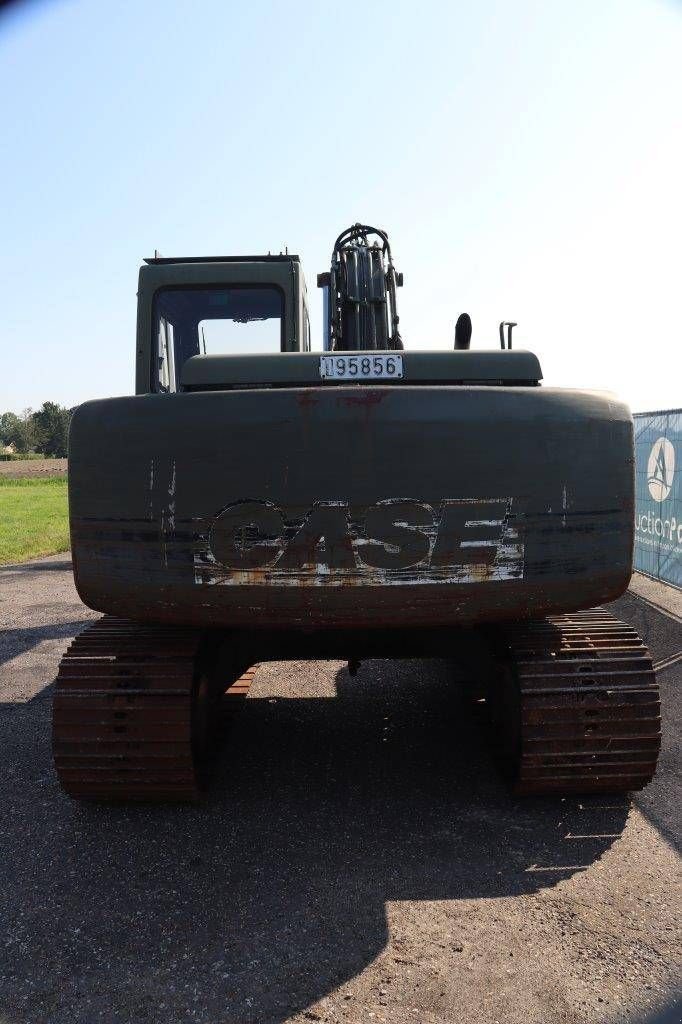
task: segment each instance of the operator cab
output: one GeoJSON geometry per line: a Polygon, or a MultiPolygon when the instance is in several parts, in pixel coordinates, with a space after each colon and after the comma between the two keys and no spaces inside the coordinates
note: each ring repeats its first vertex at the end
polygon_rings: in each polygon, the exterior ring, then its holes
{"type": "Polygon", "coordinates": [[[182,390],[183,370],[190,359],[201,365],[204,357],[310,351],[310,329],[306,289],[298,255],[167,259],[160,257],[145,260],[139,276],[138,304],[136,393],[140,394],[152,392],[170,393],[182,390]]]}

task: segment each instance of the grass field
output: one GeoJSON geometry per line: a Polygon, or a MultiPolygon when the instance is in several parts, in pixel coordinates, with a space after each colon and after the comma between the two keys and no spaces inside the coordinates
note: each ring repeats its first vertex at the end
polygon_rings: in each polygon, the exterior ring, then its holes
{"type": "Polygon", "coordinates": [[[67,479],[64,475],[59,477],[11,479],[0,476],[0,564],[17,562],[41,555],[64,551],[69,548],[67,493],[67,479]]]}

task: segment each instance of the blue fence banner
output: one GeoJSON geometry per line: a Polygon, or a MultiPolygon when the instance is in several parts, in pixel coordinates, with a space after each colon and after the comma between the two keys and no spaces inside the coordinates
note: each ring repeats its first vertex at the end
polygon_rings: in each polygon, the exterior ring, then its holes
{"type": "Polygon", "coordinates": [[[682,409],[634,414],[635,444],[635,527],[634,568],[648,575],[682,588],[682,409]]]}

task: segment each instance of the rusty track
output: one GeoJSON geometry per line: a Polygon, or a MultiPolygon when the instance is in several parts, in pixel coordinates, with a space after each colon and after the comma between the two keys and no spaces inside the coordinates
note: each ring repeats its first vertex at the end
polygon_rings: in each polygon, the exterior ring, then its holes
{"type": "Polygon", "coordinates": [[[654,775],[660,744],[660,699],[650,654],[634,629],[598,609],[522,624],[514,624],[502,629],[503,670],[491,695],[494,725],[501,753],[517,794],[620,792],[642,789],[654,775]]]}
{"type": "MultiPolygon", "coordinates": [[[[53,749],[55,765],[61,785],[70,796],[81,799],[135,801],[196,801],[204,789],[207,762],[220,709],[215,706],[221,695],[208,686],[201,631],[183,628],[148,626],[106,616],[85,630],[73,641],[60,663],[53,706],[53,749]]],[[[245,700],[255,669],[250,669],[226,690],[223,705],[230,718],[245,700]]]]}

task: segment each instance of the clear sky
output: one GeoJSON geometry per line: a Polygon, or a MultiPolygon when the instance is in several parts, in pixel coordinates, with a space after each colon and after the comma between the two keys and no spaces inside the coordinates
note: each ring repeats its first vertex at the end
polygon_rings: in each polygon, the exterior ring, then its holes
{"type": "Polygon", "coordinates": [[[515,343],[539,354],[547,384],[612,389],[638,410],[682,407],[682,2],[670,0],[502,0],[295,2],[47,0],[10,7],[0,18],[0,411],[39,406],[47,398],[65,404],[132,391],[136,277],[143,256],[280,251],[300,252],[311,292],[314,336],[319,346],[321,302],[314,275],[328,268],[334,236],[360,219],[389,230],[397,267],[406,274],[400,309],[405,347],[450,347],[457,314],[472,314],[474,346],[496,347],[499,320],[518,320],[515,343]]]}

